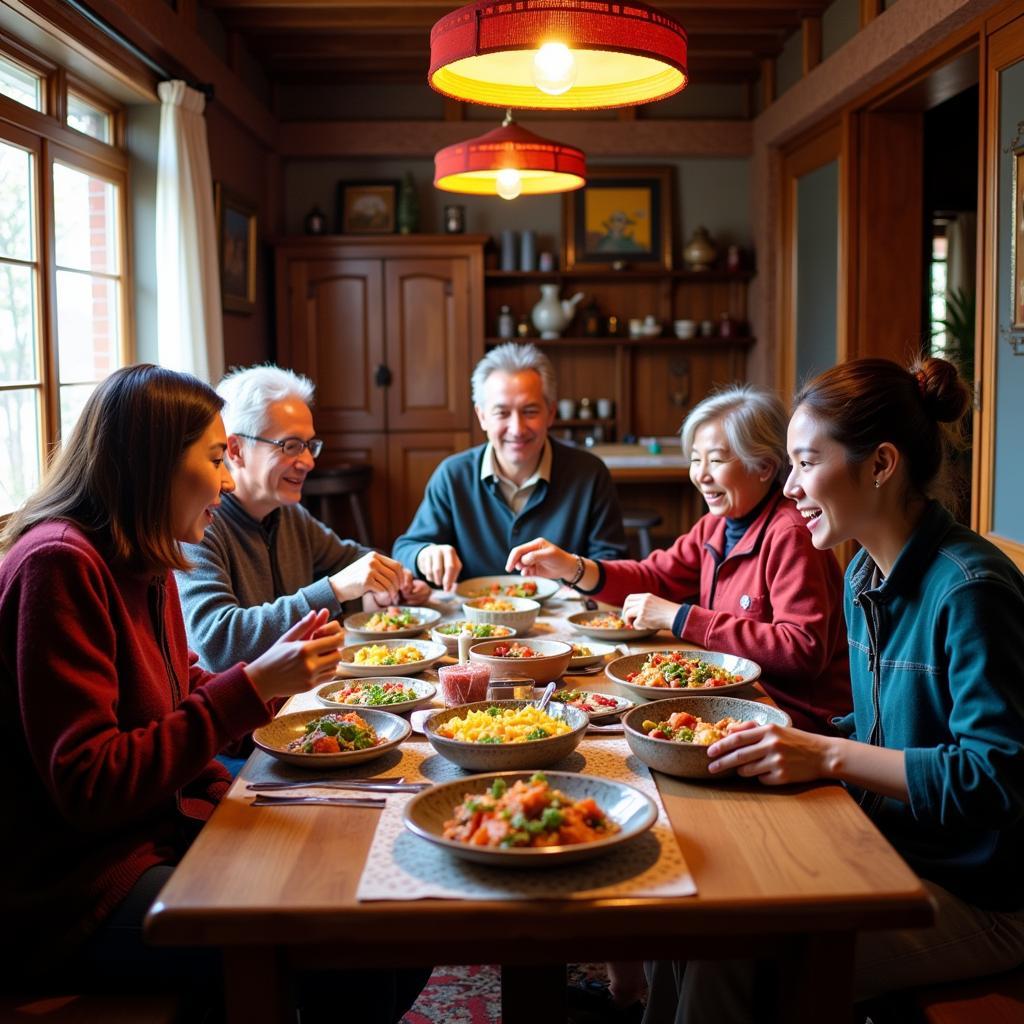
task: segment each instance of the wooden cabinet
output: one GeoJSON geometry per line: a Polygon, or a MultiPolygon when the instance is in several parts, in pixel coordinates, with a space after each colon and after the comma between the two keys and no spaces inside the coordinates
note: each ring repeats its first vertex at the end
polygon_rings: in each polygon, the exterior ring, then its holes
{"type": "Polygon", "coordinates": [[[559,282],[562,299],[582,290],[586,296],[563,336],[555,340],[524,338],[544,348],[554,364],[559,379],[559,397],[571,400],[609,398],[615,403],[611,419],[557,421],[554,430],[572,434],[577,440],[598,426],[606,441],[618,440],[627,435],[658,436],[676,433],[687,413],[715,386],[745,378],[746,353],[755,340],[749,337],[710,337],[681,341],[673,335],[673,322],[678,319],[711,320],[717,329],[723,312],[736,323],[746,323],[748,272],[643,271],[587,269],[551,273],[486,270],[487,346],[501,342],[494,335],[501,307],[508,305],[516,318],[529,313],[540,297],[540,283],[559,282]],[[625,335],[579,337],[583,318],[580,311],[593,300],[597,303],[603,324],[613,315],[624,333],[630,319],[652,315],[664,326],[661,337],[634,340],[625,335]]]}
{"type": "Polygon", "coordinates": [[[326,468],[347,461],[371,461],[374,472],[368,503],[374,543],[386,549],[405,528],[419,503],[426,480],[441,459],[470,445],[473,415],[468,375],[483,352],[483,236],[329,237],[282,240],[276,247],[277,349],[279,363],[309,376],[317,386],[314,414],[318,432],[326,442],[321,464],[326,468]]]}

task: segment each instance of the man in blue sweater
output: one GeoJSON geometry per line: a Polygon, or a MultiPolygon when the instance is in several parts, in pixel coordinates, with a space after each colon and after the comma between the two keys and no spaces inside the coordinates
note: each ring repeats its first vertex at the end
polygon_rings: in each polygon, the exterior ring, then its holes
{"type": "Polygon", "coordinates": [[[614,486],[604,462],[588,452],[549,439],[548,430],[554,419],[557,387],[552,364],[536,346],[508,343],[495,348],[479,362],[472,375],[472,393],[478,419],[489,441],[444,460],[429,480],[423,500],[407,532],[394,542],[393,557],[434,585],[449,591],[458,579],[503,573],[510,549],[542,535],[569,550],[593,559],[625,558],[626,546],[622,519],[614,486]]]}

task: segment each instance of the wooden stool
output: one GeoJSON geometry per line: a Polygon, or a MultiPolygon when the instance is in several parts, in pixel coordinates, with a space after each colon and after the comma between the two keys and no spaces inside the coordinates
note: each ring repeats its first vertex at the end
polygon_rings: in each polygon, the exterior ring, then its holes
{"type": "Polygon", "coordinates": [[[372,475],[372,466],[365,463],[350,463],[313,471],[303,483],[303,499],[318,498],[318,504],[315,514],[325,524],[334,528],[330,520],[330,499],[335,496],[347,495],[356,531],[356,539],[364,546],[372,546],[372,540],[363,509],[361,496],[369,486],[372,475]]]}
{"type": "Polygon", "coordinates": [[[654,550],[649,530],[662,524],[662,516],[650,510],[631,510],[623,513],[623,524],[627,530],[632,529],[636,531],[640,560],[645,558],[654,550]]]}

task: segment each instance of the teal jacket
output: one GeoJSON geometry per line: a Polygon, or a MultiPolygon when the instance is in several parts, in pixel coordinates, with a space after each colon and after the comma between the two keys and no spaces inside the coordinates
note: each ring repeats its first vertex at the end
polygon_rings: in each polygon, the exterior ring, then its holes
{"type": "Polygon", "coordinates": [[[846,573],[845,612],[848,626],[854,713],[834,723],[852,739],[905,751],[909,804],[867,793],[857,793],[876,824],[917,873],[978,906],[1008,911],[1024,908],[1024,575],[995,547],[958,523],[933,501],[885,580],[865,550],[856,555],[846,573]]]}

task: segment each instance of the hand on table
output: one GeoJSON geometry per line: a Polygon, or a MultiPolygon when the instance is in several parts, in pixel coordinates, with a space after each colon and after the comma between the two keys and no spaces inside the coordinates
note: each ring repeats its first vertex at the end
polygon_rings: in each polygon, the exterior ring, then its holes
{"type": "Polygon", "coordinates": [[[449,591],[453,589],[462,567],[461,559],[453,546],[445,544],[441,545],[435,544],[422,548],[417,557],[417,567],[422,576],[429,582],[445,591],[449,591]]]}
{"type": "Polygon", "coordinates": [[[639,629],[649,629],[654,628],[671,630],[681,605],[648,593],[628,595],[623,605],[622,617],[631,627],[639,629]]]}
{"type": "Polygon", "coordinates": [[[396,604],[401,587],[403,567],[396,561],[376,551],[371,551],[329,578],[329,582],[339,602],[355,599],[370,591],[388,595],[382,604],[396,604]]]}
{"type": "Polygon", "coordinates": [[[708,747],[709,771],[713,774],[734,767],[740,776],[757,778],[762,784],[773,785],[812,781],[829,775],[827,764],[830,742],[827,738],[791,727],[775,725],[758,725],[752,722],[743,722],[730,727],[729,735],[708,747]]]}
{"type": "Polygon", "coordinates": [[[570,579],[575,575],[577,568],[576,556],[567,552],[543,538],[537,538],[511,549],[506,564],[506,572],[519,572],[529,575],[553,579],[570,579]]]}
{"type": "Polygon", "coordinates": [[[289,696],[306,690],[319,683],[328,681],[336,672],[342,630],[337,622],[328,622],[329,611],[323,609],[307,614],[262,655],[246,666],[246,672],[264,703],[281,696],[289,696]]]}

